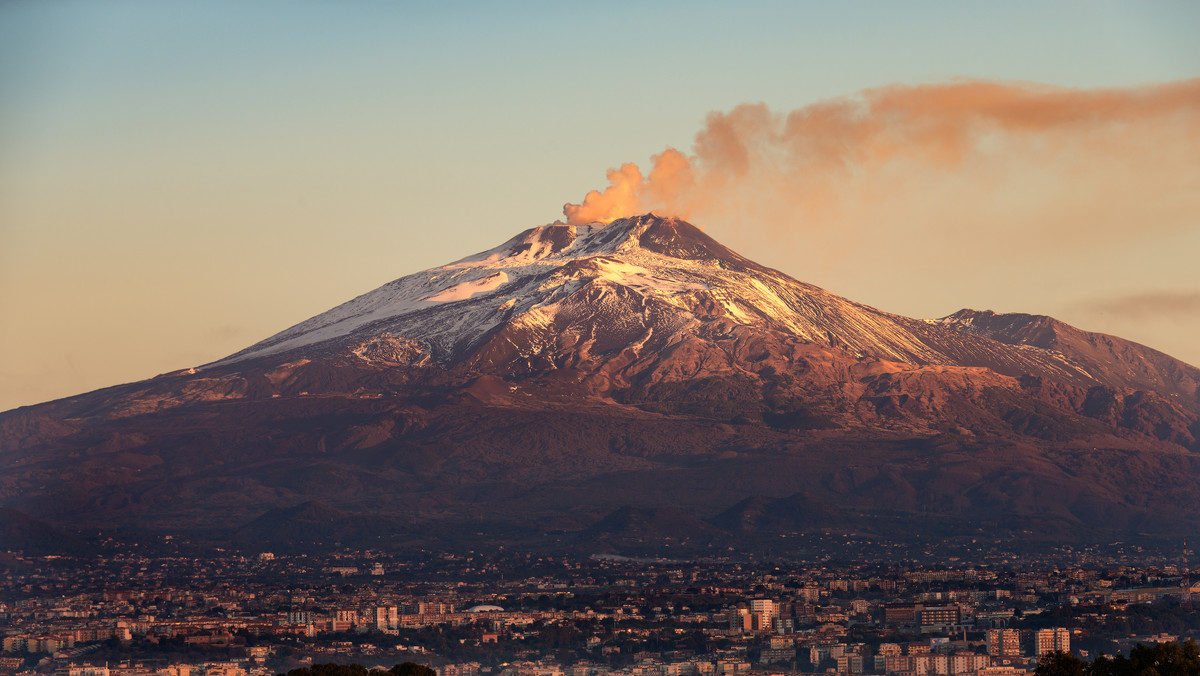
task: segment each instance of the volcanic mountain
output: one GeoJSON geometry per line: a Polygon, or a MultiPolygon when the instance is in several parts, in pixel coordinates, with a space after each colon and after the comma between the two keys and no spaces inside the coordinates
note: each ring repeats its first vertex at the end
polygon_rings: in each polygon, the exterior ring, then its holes
{"type": "Polygon", "coordinates": [[[446,543],[462,537],[533,538],[547,534],[576,544],[670,540],[698,546],[780,533],[822,530],[1107,536],[1130,532],[1178,533],[1199,526],[1200,370],[1139,344],[1074,328],[1049,317],[964,310],[940,319],[910,319],[858,304],[745,259],[686,222],[647,215],[589,226],[547,225],[525,231],[500,246],[432,270],[407,275],[210,365],[0,414],[0,505],[56,526],[117,527],[144,532],[193,531],[270,540],[273,533],[296,539],[446,543]]]}

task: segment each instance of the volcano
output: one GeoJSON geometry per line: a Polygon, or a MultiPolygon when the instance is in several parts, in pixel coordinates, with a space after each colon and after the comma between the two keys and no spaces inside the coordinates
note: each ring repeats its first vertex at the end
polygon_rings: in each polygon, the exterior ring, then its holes
{"type": "Polygon", "coordinates": [[[117,528],[140,533],[189,532],[261,542],[450,543],[549,539],[572,546],[651,546],[666,541],[698,548],[822,530],[893,535],[943,533],[1098,538],[1131,533],[1178,534],[1200,527],[1200,370],[1137,343],[1072,327],[1050,317],[963,310],[939,319],[911,319],[861,305],[748,260],[684,221],[647,215],[586,226],[555,224],[531,228],[493,249],[391,282],[212,364],[0,414],[0,507],[61,529],[117,528]]]}

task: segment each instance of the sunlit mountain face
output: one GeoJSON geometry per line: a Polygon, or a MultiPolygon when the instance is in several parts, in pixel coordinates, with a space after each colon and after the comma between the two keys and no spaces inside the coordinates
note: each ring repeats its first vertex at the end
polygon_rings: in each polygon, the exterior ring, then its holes
{"type": "Polygon", "coordinates": [[[604,223],[534,227],[492,249],[391,282],[207,366],[5,413],[0,418],[0,505],[61,529],[113,526],[133,532],[189,532],[252,541],[461,545],[482,539],[588,549],[700,548],[778,542],[778,535],[831,530],[893,536],[994,534],[998,537],[1099,538],[1129,532],[1179,533],[1200,524],[1197,467],[1200,370],[1141,345],[1075,328],[1048,317],[964,310],[940,319],[909,319],[847,300],[744,258],[684,221],[646,215],[604,223]]]}

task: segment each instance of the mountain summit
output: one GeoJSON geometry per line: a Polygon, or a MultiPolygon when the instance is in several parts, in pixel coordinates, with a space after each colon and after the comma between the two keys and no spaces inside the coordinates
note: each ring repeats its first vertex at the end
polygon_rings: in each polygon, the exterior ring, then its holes
{"type": "Polygon", "coordinates": [[[727,337],[731,332],[764,331],[802,343],[820,344],[864,357],[915,365],[983,366],[1005,375],[1043,375],[1078,384],[1115,384],[1171,393],[1196,401],[1197,371],[1163,355],[1120,339],[1083,332],[1047,317],[964,310],[937,321],[913,320],[856,303],[757,264],[733,252],[687,222],[647,215],[600,225],[548,225],[529,229],[499,246],[441,267],[406,276],[299,324],[219,362],[218,366],[263,356],[321,354],[401,338],[433,362],[448,366],[467,360],[479,368],[507,373],[526,373],[565,367],[597,369],[617,355],[636,361],[697,337],[727,337]]]}
{"type": "MultiPolygon", "coordinates": [[[[421,538],[447,543],[466,536],[532,538],[549,530],[584,547],[659,541],[651,531],[612,538],[609,525],[659,522],[616,518],[613,514],[672,514],[671,523],[692,520],[690,541],[768,537],[777,531],[829,528],[888,533],[1003,531],[1109,535],[1127,531],[1175,532],[1200,525],[1200,493],[1193,483],[1200,432],[1200,370],[1153,350],[1115,337],[1081,331],[1048,317],[963,310],[938,320],[910,319],[861,305],[743,258],[684,221],[647,215],[602,225],[533,227],[491,250],[396,280],[210,365],[0,415],[0,503],[49,522],[163,531],[185,528],[238,535],[320,503],[351,538],[421,538]]],[[[295,539],[312,528],[276,524],[268,530],[295,539]]]]}

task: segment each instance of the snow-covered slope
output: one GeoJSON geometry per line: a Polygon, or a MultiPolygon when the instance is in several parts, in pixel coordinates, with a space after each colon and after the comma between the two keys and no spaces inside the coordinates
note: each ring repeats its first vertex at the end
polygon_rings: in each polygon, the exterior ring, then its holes
{"type": "Polygon", "coordinates": [[[646,302],[661,306],[676,330],[696,319],[696,314],[723,314],[736,322],[778,329],[810,341],[831,342],[899,360],[932,360],[938,357],[897,324],[899,318],[844,299],[751,262],[720,245],[687,223],[644,215],[603,225],[578,226],[557,224],[533,228],[495,248],[438,268],[403,277],[284,331],[218,363],[358,341],[384,332],[421,342],[439,362],[461,358],[503,324],[550,324],[557,313],[583,294],[602,299],[608,294],[631,291],[646,302]]]}
{"type": "MultiPolygon", "coordinates": [[[[528,372],[564,364],[597,363],[621,353],[637,355],[648,344],[657,353],[702,334],[710,341],[739,327],[749,327],[832,348],[853,358],[873,358],[910,364],[984,367],[1008,376],[1037,375],[1080,385],[1105,381],[1094,360],[1055,345],[1006,339],[1002,334],[974,329],[961,312],[941,320],[914,320],[859,304],[750,261],[683,221],[647,215],[580,227],[558,224],[535,227],[494,248],[441,267],[403,277],[297,325],[214,364],[224,365],[252,358],[288,354],[306,356],[358,346],[380,337],[400,339],[418,346],[432,361],[446,365],[472,360],[477,366],[528,372]]],[[[1136,383],[1145,387],[1153,379],[1151,374],[1136,383]]]]}

